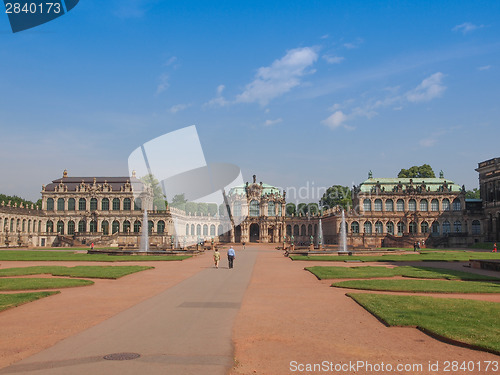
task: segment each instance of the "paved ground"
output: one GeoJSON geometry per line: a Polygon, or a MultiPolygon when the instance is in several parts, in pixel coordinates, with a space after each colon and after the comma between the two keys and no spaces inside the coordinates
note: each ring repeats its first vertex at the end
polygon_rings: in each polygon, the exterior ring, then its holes
{"type": "MultiPolygon", "coordinates": [[[[238,247],[235,269],[229,271],[225,257],[219,270],[213,268],[210,253],[181,262],[136,263],[154,265],[156,269],[127,276],[119,280],[97,280],[95,286],[63,290],[61,294],[47,298],[0,313],[0,374],[224,374],[229,371],[233,375],[262,374],[273,375],[310,372],[292,371],[291,362],[305,363],[362,361],[426,365],[441,360],[441,371],[398,372],[404,374],[450,374],[443,371],[443,360],[464,360],[469,361],[498,360],[498,356],[449,345],[435,340],[412,328],[388,328],[345,295],[346,290],[330,288],[328,283],[318,281],[313,275],[303,270],[304,266],[312,266],[313,262],[294,262],[266,246],[248,246],[244,252],[238,247]],[[138,353],[142,357],[129,361],[103,360],[104,355],[121,352],[138,353]]],[[[2,262],[1,268],[51,263],[41,262],[2,262]]],[[[358,374],[370,373],[360,370],[358,374]]]]}

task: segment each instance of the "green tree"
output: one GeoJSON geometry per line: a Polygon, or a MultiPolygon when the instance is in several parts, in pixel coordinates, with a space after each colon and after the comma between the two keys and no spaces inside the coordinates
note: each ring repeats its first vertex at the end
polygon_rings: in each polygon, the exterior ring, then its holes
{"type": "Polygon", "coordinates": [[[162,189],[159,182],[154,175],[150,174],[144,176],[140,179],[144,184],[152,189],[153,195],[153,207],[159,210],[165,210],[167,202],[166,201],[166,197],[163,193],[162,189]]]}
{"type": "Polygon", "coordinates": [[[185,209],[186,213],[194,215],[197,211],[197,204],[193,202],[186,202],[185,207],[185,209]]]}
{"type": "Polygon", "coordinates": [[[201,203],[197,203],[197,213],[200,215],[207,215],[208,213],[208,204],[203,202],[199,202],[201,203]]]}
{"type": "Polygon", "coordinates": [[[347,210],[352,206],[352,195],[351,190],[349,187],[338,185],[333,185],[332,187],[328,188],[321,198],[319,202],[320,207],[324,209],[332,208],[338,206],[339,206],[347,210]]]}
{"type": "Polygon", "coordinates": [[[291,216],[296,214],[296,205],[292,203],[287,203],[286,206],[286,215],[291,216]]]}
{"type": "Polygon", "coordinates": [[[474,190],[467,190],[466,193],[465,198],[468,199],[480,199],[480,190],[476,188],[472,189],[474,190]]]}
{"type": "Polygon", "coordinates": [[[431,166],[427,164],[424,164],[420,166],[412,166],[411,168],[407,169],[401,169],[401,170],[398,175],[398,178],[435,178],[435,174],[431,166]]]}
{"type": "Polygon", "coordinates": [[[171,205],[173,207],[178,207],[184,205],[187,201],[184,194],[177,194],[172,198],[171,205]]]}
{"type": "Polygon", "coordinates": [[[216,215],[218,211],[218,207],[217,204],[213,203],[209,203],[208,206],[208,213],[210,216],[214,216],[216,215]]]}
{"type": "Polygon", "coordinates": [[[308,206],[308,211],[310,214],[311,215],[317,215],[319,211],[319,207],[317,203],[309,203],[308,206]]]}
{"type": "Polygon", "coordinates": [[[301,216],[305,216],[306,215],[308,211],[308,207],[306,203],[299,203],[297,207],[297,215],[301,216]]]}
{"type": "Polygon", "coordinates": [[[6,206],[10,200],[11,204],[11,207],[12,205],[13,207],[15,202],[18,208],[22,203],[26,208],[26,206],[30,209],[32,204],[41,208],[41,206],[42,200],[40,199],[35,203],[33,202],[14,195],[15,196],[0,194],[0,203],[3,202],[6,206]]]}

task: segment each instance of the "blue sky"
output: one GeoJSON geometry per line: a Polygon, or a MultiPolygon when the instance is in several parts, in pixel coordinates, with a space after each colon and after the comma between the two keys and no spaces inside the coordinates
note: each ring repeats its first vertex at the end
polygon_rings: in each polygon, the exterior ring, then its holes
{"type": "Polygon", "coordinates": [[[145,142],[173,130],[196,124],[207,162],[229,162],[240,166],[246,181],[255,173],[258,180],[282,187],[350,185],[362,183],[371,169],[375,177],[395,177],[401,168],[429,163],[437,173],[442,169],[446,177],[469,188],[477,187],[477,162],[500,156],[499,98],[500,90],[500,1],[244,1],[80,0],[80,4],[66,15],[36,28],[12,35],[6,14],[0,17],[1,68],[0,83],[0,122],[1,192],[38,200],[41,186],[60,176],[65,168],[71,176],[126,175],[128,154],[145,142]]]}

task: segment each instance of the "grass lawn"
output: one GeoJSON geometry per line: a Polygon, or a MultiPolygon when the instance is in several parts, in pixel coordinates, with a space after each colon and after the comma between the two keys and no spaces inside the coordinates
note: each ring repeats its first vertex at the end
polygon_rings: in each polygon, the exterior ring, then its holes
{"type": "Polygon", "coordinates": [[[397,254],[390,254],[378,256],[372,256],[368,255],[364,256],[349,256],[327,255],[304,256],[302,255],[290,255],[290,258],[295,261],[348,261],[357,260],[365,262],[389,262],[412,261],[468,261],[471,259],[496,259],[500,260],[500,253],[480,252],[442,252],[432,251],[430,252],[421,252],[420,254],[411,252],[407,254],[395,255],[397,254]]]}
{"type": "Polygon", "coordinates": [[[170,256],[168,255],[117,255],[95,254],[88,254],[60,251],[50,251],[40,250],[36,251],[10,250],[0,250],[0,261],[88,261],[111,262],[140,261],[179,261],[192,257],[189,255],[170,256]]]}
{"type": "Polygon", "coordinates": [[[439,279],[458,280],[496,280],[500,281],[500,278],[496,278],[491,276],[480,275],[467,272],[444,269],[425,267],[421,267],[405,266],[390,268],[371,266],[366,266],[347,268],[349,267],[321,266],[305,267],[305,269],[312,273],[319,279],[350,279],[375,278],[401,276],[413,278],[439,279]]]}
{"type": "Polygon", "coordinates": [[[30,302],[49,296],[60,293],[59,291],[53,291],[49,292],[39,292],[27,293],[5,294],[0,294],[0,311],[2,311],[14,307],[30,302]]]}
{"type": "Polygon", "coordinates": [[[11,276],[22,276],[31,275],[50,274],[54,276],[64,276],[82,278],[91,278],[116,279],[134,273],[149,269],[153,269],[155,267],[141,266],[77,266],[73,267],[55,266],[36,266],[32,267],[12,268],[4,269],[0,269],[0,277],[11,276]]]}
{"type": "Polygon", "coordinates": [[[30,278],[0,278],[0,291],[9,291],[28,290],[51,289],[66,288],[84,286],[95,284],[90,280],[74,279],[30,278]]]}
{"type": "Polygon", "coordinates": [[[441,293],[500,293],[500,284],[488,282],[468,281],[426,280],[349,280],[347,281],[333,283],[331,286],[335,287],[355,289],[385,291],[408,292],[441,293]]]}
{"type": "Polygon", "coordinates": [[[368,294],[350,293],[349,296],[370,312],[389,326],[416,326],[424,330],[443,337],[478,347],[499,354],[500,352],[500,303],[459,299],[438,298],[415,296],[403,296],[368,294]]]}

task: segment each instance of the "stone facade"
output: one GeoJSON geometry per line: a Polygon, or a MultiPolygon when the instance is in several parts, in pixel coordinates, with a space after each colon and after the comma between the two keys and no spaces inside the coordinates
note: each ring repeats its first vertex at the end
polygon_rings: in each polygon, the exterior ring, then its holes
{"type": "Polygon", "coordinates": [[[479,181],[481,197],[484,211],[484,216],[483,223],[486,228],[487,238],[488,241],[500,241],[500,158],[495,158],[479,163],[476,170],[479,174],[479,181]]]}

